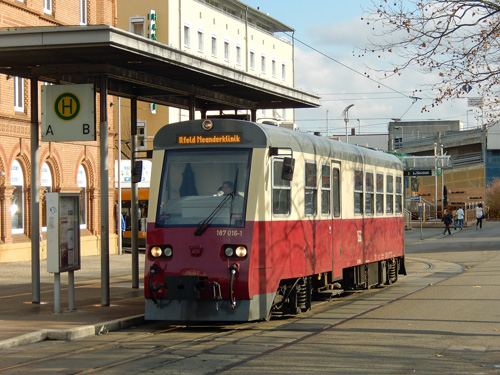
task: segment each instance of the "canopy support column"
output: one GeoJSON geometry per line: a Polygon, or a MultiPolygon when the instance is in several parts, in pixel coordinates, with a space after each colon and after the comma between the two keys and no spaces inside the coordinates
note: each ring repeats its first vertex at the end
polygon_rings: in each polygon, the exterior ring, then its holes
{"type": "Polygon", "coordinates": [[[100,184],[101,232],[101,237],[100,241],[101,249],[101,306],[110,306],[109,253],[109,200],[108,157],[108,132],[107,103],[107,87],[108,83],[106,75],[100,76],[100,166],[100,184]]]}
{"type": "Polygon", "coordinates": [[[31,152],[31,233],[32,289],[32,303],[40,304],[40,300],[40,208],[39,201],[40,171],[39,150],[39,127],[38,104],[38,78],[32,76],[30,80],[31,88],[31,126],[30,130],[31,152]]]}
{"type": "MultiPolygon", "coordinates": [[[[132,288],[139,288],[139,275],[138,242],[139,220],[138,193],[138,188],[137,183],[133,182],[131,184],[131,243],[132,265],[132,288]]],[[[131,104],[131,159],[131,165],[133,169],[136,165],[137,137],[137,98],[133,97],[130,102],[131,104]]]]}

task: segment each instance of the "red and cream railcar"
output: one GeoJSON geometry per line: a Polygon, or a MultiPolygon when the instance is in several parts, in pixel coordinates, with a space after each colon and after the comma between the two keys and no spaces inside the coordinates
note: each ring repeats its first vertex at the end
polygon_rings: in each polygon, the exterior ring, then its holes
{"type": "Polygon", "coordinates": [[[163,127],[155,136],[149,206],[145,275],[146,319],[177,321],[248,321],[268,318],[273,311],[292,314],[310,309],[312,292],[340,288],[363,288],[396,281],[398,273],[404,273],[404,229],[402,212],[403,194],[403,166],[397,158],[387,154],[273,126],[235,120],[214,119],[188,121],[163,127]]]}

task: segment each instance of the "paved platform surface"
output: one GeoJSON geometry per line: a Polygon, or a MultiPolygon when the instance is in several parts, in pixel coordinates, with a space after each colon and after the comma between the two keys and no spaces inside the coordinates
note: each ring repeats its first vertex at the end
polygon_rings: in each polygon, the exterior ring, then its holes
{"type": "Polygon", "coordinates": [[[101,293],[101,256],[82,257],[80,270],[74,272],[75,296],[75,311],[68,311],[68,280],[67,273],[61,273],[61,288],[60,301],[61,313],[54,313],[54,275],[46,272],[46,261],[40,261],[40,303],[32,304],[31,262],[0,263],[0,349],[48,339],[57,339],[70,340],[141,324],[144,318],[143,266],[145,254],[139,253],[139,288],[132,288],[132,255],[126,253],[122,255],[110,255],[110,306],[102,306],[101,293]]]}
{"type": "MultiPolygon", "coordinates": [[[[132,254],[126,253],[122,255],[110,255],[110,306],[101,306],[101,256],[82,257],[82,269],[74,272],[75,288],[75,311],[68,311],[67,273],[61,274],[61,313],[54,313],[54,275],[46,272],[46,261],[41,261],[40,267],[41,289],[41,304],[32,304],[31,269],[31,262],[0,263],[0,349],[17,346],[47,339],[72,340],[105,332],[138,325],[144,321],[144,310],[143,275],[144,253],[139,253],[139,288],[132,288],[132,254]]],[[[443,228],[415,228],[404,232],[406,244],[443,236],[443,228]]],[[[452,235],[459,233],[452,229],[452,235]]]]}

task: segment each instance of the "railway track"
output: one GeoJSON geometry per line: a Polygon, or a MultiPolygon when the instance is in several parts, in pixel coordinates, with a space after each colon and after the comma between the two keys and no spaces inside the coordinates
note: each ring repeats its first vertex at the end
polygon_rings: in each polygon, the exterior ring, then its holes
{"type": "Polygon", "coordinates": [[[169,325],[163,322],[154,322],[138,327],[75,342],[44,342],[25,347],[6,350],[2,357],[10,359],[0,366],[0,374],[34,373],[41,369],[68,369],[70,374],[91,374],[95,373],[112,374],[160,373],[167,369],[172,373],[219,374],[233,369],[276,351],[287,348],[327,331],[335,329],[346,323],[359,318],[461,273],[464,268],[459,265],[442,262],[431,262],[416,258],[411,260],[410,274],[393,285],[357,293],[349,293],[343,298],[336,298],[326,301],[316,301],[312,310],[295,317],[276,317],[267,322],[235,324],[169,325]],[[428,282],[422,283],[423,278],[429,278],[428,282]]]}

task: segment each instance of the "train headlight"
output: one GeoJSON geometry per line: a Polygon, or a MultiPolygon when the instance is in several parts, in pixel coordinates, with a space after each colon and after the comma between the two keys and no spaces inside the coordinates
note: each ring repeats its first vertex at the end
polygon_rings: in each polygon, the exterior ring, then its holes
{"type": "Polygon", "coordinates": [[[234,248],[230,246],[229,246],[225,248],[224,252],[226,257],[233,257],[234,255],[234,248]]]}
{"type": "Polygon", "coordinates": [[[224,256],[228,258],[243,258],[247,256],[248,252],[246,247],[242,245],[225,245],[223,248],[224,256]]]}
{"type": "Polygon", "coordinates": [[[150,250],[151,255],[156,258],[160,257],[163,253],[162,249],[158,246],[153,246],[150,250]]]}
{"type": "Polygon", "coordinates": [[[167,258],[172,257],[173,253],[173,249],[171,245],[166,245],[164,246],[155,246],[151,247],[150,252],[151,256],[155,258],[164,257],[162,258],[167,258]]]}
{"type": "Polygon", "coordinates": [[[166,257],[171,257],[173,253],[173,251],[172,247],[168,246],[166,246],[163,252],[163,255],[166,257]]]}
{"type": "Polygon", "coordinates": [[[213,126],[213,124],[211,120],[204,120],[202,123],[202,128],[207,131],[211,130],[213,126]]]}
{"type": "Polygon", "coordinates": [[[242,258],[240,257],[245,257],[247,255],[247,251],[246,247],[242,246],[238,246],[235,251],[236,256],[242,258]]]}

